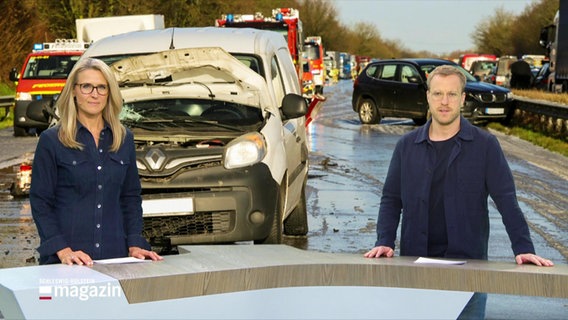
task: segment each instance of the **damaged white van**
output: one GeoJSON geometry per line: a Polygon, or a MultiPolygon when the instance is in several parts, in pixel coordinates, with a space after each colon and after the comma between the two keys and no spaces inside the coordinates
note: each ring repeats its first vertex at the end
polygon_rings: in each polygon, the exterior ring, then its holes
{"type": "Polygon", "coordinates": [[[166,247],[180,244],[219,243],[242,241],[271,244],[281,243],[282,235],[306,235],[308,230],[305,189],[308,171],[308,152],[305,127],[306,101],[302,98],[297,75],[284,38],[278,33],[253,29],[208,28],[176,28],[132,32],[102,39],[94,43],[82,56],[99,58],[112,67],[121,87],[124,103],[121,119],[133,132],[136,145],[138,168],[142,186],[145,235],[154,246],[166,247]]]}

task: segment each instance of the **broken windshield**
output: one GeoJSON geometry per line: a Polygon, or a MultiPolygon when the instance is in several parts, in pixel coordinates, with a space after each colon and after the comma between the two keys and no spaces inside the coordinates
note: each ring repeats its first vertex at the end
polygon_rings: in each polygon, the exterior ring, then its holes
{"type": "Polygon", "coordinates": [[[248,126],[260,125],[262,122],[262,117],[261,110],[257,108],[229,102],[197,99],[161,99],[129,102],[124,104],[119,118],[127,125],[140,128],[151,128],[179,126],[214,126],[220,128],[230,129],[248,126]]]}

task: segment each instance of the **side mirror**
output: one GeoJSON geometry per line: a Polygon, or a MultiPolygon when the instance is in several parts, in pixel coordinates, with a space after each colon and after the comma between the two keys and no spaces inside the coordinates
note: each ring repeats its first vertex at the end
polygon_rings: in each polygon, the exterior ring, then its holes
{"type": "Polygon", "coordinates": [[[540,32],[539,43],[542,47],[546,48],[548,45],[548,27],[543,27],[540,32]]]}
{"type": "Polygon", "coordinates": [[[16,68],[12,68],[10,72],[9,73],[9,77],[10,81],[14,81],[14,82],[19,80],[19,77],[18,72],[16,68]]]}
{"type": "Polygon", "coordinates": [[[407,77],[407,78],[410,84],[411,83],[418,84],[422,82],[421,78],[418,76],[411,76],[407,77]]]}
{"type": "Polygon", "coordinates": [[[282,101],[281,112],[284,120],[292,119],[301,117],[306,115],[307,111],[307,104],[305,98],[299,95],[290,93],[285,96],[282,101]]]}
{"type": "Polygon", "coordinates": [[[26,116],[31,119],[35,121],[43,122],[48,123],[48,119],[43,111],[44,109],[44,104],[49,103],[50,100],[33,100],[28,106],[26,110],[26,116]]]}
{"type": "Polygon", "coordinates": [[[41,100],[32,101],[28,106],[26,112],[26,116],[31,119],[39,122],[50,123],[53,118],[59,119],[55,111],[55,102],[59,96],[57,95],[52,98],[41,100]]]}

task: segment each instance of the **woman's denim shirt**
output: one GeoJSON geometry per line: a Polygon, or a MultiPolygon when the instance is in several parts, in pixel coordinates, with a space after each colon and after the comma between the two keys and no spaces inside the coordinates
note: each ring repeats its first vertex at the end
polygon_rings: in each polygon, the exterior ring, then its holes
{"type": "MultiPolygon", "coordinates": [[[[487,259],[489,233],[488,196],[491,196],[501,215],[515,255],[523,253],[534,253],[534,248],[526,221],[517,201],[514,180],[506,159],[495,136],[471,124],[461,116],[460,122],[461,128],[457,136],[449,159],[444,189],[444,202],[447,227],[448,245],[446,257],[453,258],[487,259]]],[[[377,227],[377,246],[387,246],[394,249],[398,225],[402,216],[400,247],[400,254],[404,256],[426,256],[428,244],[428,222],[429,194],[435,157],[435,151],[428,137],[430,120],[427,124],[405,135],[398,141],[393,154],[382,194],[377,227]]]]}
{"type": "Polygon", "coordinates": [[[128,247],[134,246],[149,249],[149,245],[141,235],[143,226],[141,202],[141,188],[136,165],[136,158],[132,133],[128,130],[124,141],[117,153],[109,151],[113,138],[111,129],[106,124],[100,135],[98,149],[90,132],[78,122],[77,140],[84,145],[83,150],[67,148],[58,139],[58,126],[46,130],[40,136],[34,157],[30,195],[31,208],[41,241],[38,250],[40,254],[40,264],[59,263],[56,252],[69,246],[73,251],[82,250],[94,260],[128,256],[128,247]]]}

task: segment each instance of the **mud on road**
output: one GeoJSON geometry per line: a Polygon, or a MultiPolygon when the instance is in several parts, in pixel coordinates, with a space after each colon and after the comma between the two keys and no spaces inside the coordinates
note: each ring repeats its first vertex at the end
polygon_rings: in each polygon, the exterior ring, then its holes
{"type": "Polygon", "coordinates": [[[36,228],[31,215],[31,209],[27,198],[15,199],[10,195],[10,188],[15,176],[20,163],[21,163],[32,154],[35,149],[38,139],[37,137],[14,137],[12,128],[0,130],[0,268],[25,266],[38,264],[37,260],[39,256],[36,251],[39,241],[36,228]]]}

